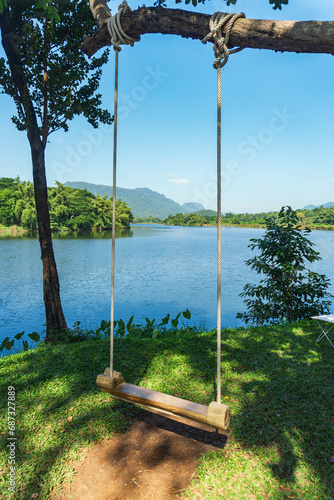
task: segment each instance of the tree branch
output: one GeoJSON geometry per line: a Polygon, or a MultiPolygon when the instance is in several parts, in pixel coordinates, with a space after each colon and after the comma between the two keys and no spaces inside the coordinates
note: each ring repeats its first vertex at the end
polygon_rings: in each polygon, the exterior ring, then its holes
{"type": "Polygon", "coordinates": [[[107,21],[110,16],[110,12],[109,9],[106,4],[106,0],[89,0],[90,8],[93,16],[99,27],[102,27],[107,21]]]}
{"type": "MultiPolygon", "coordinates": [[[[334,54],[334,21],[309,21],[305,22],[243,19],[238,19],[233,27],[230,38],[230,47],[238,47],[302,53],[323,53],[334,54]]],[[[173,34],[186,38],[202,40],[210,31],[209,25],[210,15],[176,9],[143,7],[122,16],[122,25],[125,32],[135,38],[141,35],[149,33],[173,34]]],[[[101,48],[110,44],[110,38],[106,24],[110,12],[106,5],[104,0],[90,0],[93,15],[97,21],[99,28],[93,37],[86,37],[81,47],[84,53],[91,57],[101,48]]]]}

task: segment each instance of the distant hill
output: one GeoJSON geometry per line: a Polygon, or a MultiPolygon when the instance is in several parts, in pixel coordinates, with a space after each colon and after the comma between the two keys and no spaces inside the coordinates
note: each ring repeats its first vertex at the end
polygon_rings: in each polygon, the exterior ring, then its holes
{"type": "Polygon", "coordinates": [[[329,202],[324,204],[316,206],[311,204],[306,206],[301,209],[304,210],[312,210],[318,207],[324,206],[322,207],[327,208],[329,208],[334,206],[334,202],[329,202]]]}
{"type": "Polygon", "coordinates": [[[204,206],[199,203],[193,202],[190,202],[182,204],[182,206],[187,213],[191,213],[196,212],[203,210],[205,210],[204,206]]]}
{"type": "Polygon", "coordinates": [[[312,210],[316,208],[316,206],[311,204],[309,205],[308,205],[302,208],[302,210],[312,210]]]}
{"type": "MultiPolygon", "coordinates": [[[[143,188],[129,189],[118,187],[116,189],[116,197],[121,199],[126,202],[131,209],[134,216],[144,218],[148,217],[151,215],[163,219],[167,218],[170,215],[174,215],[178,213],[188,213],[193,210],[194,205],[196,210],[203,209],[202,205],[195,203],[187,203],[181,205],[163,195],[148,188],[143,188]],[[192,209],[190,211],[189,209],[191,205],[192,209]]],[[[96,195],[105,196],[112,197],[112,186],[103,185],[99,185],[83,182],[67,182],[63,185],[78,189],[86,189],[96,195]]]]}

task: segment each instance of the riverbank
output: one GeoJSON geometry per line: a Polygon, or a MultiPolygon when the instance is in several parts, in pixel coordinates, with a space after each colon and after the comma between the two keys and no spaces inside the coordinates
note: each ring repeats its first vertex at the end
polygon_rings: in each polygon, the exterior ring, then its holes
{"type": "MultiPolygon", "coordinates": [[[[220,227],[246,228],[262,229],[266,229],[266,225],[262,224],[250,223],[251,224],[222,223],[220,227]]],[[[303,227],[302,225],[303,229],[317,230],[334,231],[334,225],[308,225],[303,227]]],[[[217,227],[217,224],[197,224],[193,225],[181,224],[177,224],[174,226],[181,227],[217,227]]],[[[135,225],[160,225],[168,227],[174,224],[167,224],[162,221],[160,222],[152,222],[154,223],[146,222],[136,222],[135,225]]]]}
{"type": "MultiPolygon", "coordinates": [[[[28,230],[23,228],[19,226],[12,226],[10,227],[0,226],[0,234],[7,235],[20,235],[27,234],[32,235],[37,234],[37,230],[28,230]]],[[[52,231],[54,235],[65,233],[87,233],[91,232],[100,233],[106,233],[110,232],[110,229],[95,229],[85,230],[79,229],[75,231],[65,228],[61,230],[54,230],[52,231]]],[[[223,227],[264,229],[266,228],[266,224],[232,224],[224,223],[220,226],[223,227]]],[[[132,227],[133,225],[137,226],[144,225],[150,225],[154,226],[159,225],[167,227],[172,224],[165,224],[162,222],[157,223],[155,222],[151,223],[145,222],[138,222],[134,224],[130,224],[130,227],[117,228],[116,231],[126,231],[132,227]]],[[[320,225],[316,226],[306,226],[312,230],[317,230],[334,231],[334,225],[320,225]]],[[[216,224],[202,224],[200,225],[194,225],[190,226],[186,225],[178,225],[176,226],[189,227],[216,227],[216,224]]]]}
{"type": "Polygon", "coordinates": [[[17,234],[32,233],[32,232],[28,230],[16,225],[8,227],[0,225],[0,234],[17,234]]]}
{"type": "MultiPolygon", "coordinates": [[[[325,339],[317,344],[318,329],[315,322],[304,322],[274,327],[227,329],[222,332],[222,401],[230,406],[232,415],[228,440],[224,449],[202,456],[196,475],[184,493],[184,498],[227,498],[231,499],[296,498],[326,500],[334,495],[334,431],[333,427],[334,401],[334,352],[325,339]]],[[[1,424],[3,444],[0,454],[3,477],[0,487],[2,497],[8,497],[7,482],[9,472],[8,455],[11,451],[7,446],[9,437],[17,438],[14,448],[16,498],[32,498],[47,499],[54,488],[59,488],[66,478],[73,478],[74,461],[83,458],[89,448],[123,432],[139,412],[134,406],[110,400],[95,384],[96,375],[109,365],[109,339],[92,340],[54,346],[42,345],[31,351],[3,358],[0,363],[1,393],[1,408],[8,408],[9,392],[11,404],[16,402],[15,417],[6,412],[2,413],[1,424]],[[9,416],[16,419],[16,427],[13,431],[8,428],[9,416]]],[[[208,405],[215,393],[216,349],[215,332],[170,333],[156,339],[115,338],[115,368],[123,373],[125,381],[208,405]]],[[[140,477],[135,480],[140,485],[140,477]]]]}

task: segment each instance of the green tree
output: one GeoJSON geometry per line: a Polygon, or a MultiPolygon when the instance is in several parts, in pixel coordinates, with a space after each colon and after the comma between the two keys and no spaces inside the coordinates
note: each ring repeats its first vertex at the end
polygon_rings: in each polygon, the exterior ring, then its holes
{"type": "Polygon", "coordinates": [[[320,254],[313,249],[314,243],[310,242],[306,236],[311,230],[301,228],[296,212],[288,206],[281,209],[277,218],[269,218],[266,223],[267,229],[263,239],[252,239],[249,248],[258,250],[259,254],[246,261],[247,265],[264,277],[258,285],[246,284],[240,296],[246,297],[245,302],[248,310],[244,313],[238,313],[237,317],[245,321],[261,325],[265,323],[293,322],[314,315],[328,313],[331,302],[327,299],[332,296],[327,290],[330,283],[326,276],[312,272],[305,267],[306,262],[312,263],[321,259],[320,254]]]}
{"type": "MultiPolygon", "coordinates": [[[[116,228],[121,228],[128,227],[128,226],[133,220],[133,216],[131,210],[131,208],[127,206],[126,202],[125,202],[120,199],[116,200],[116,228]]],[[[109,203],[110,201],[112,207],[112,198],[110,198],[109,203]]]]}
{"type": "MultiPolygon", "coordinates": [[[[85,35],[92,35],[95,30],[95,25],[89,10],[89,3],[84,0],[18,0],[12,1],[0,0],[0,21],[2,44],[8,60],[0,59],[0,89],[13,99],[18,113],[11,119],[19,130],[26,131],[31,150],[33,170],[34,189],[39,237],[43,267],[43,285],[46,320],[47,339],[67,326],[60,301],[59,282],[52,242],[45,167],[45,150],[50,133],[60,129],[68,131],[68,122],[78,115],[83,115],[93,127],[97,127],[99,122],[111,124],[112,119],[109,113],[101,108],[101,95],[97,93],[102,66],[107,60],[107,51],[103,52],[101,56],[88,60],[78,49],[85,35]]],[[[25,223],[32,224],[31,211],[24,214],[25,223]]]]}
{"type": "Polygon", "coordinates": [[[207,223],[207,219],[204,217],[200,215],[196,214],[188,214],[190,215],[186,216],[185,223],[187,226],[202,226],[207,223]]]}
{"type": "Polygon", "coordinates": [[[32,182],[17,182],[15,189],[15,196],[16,200],[13,215],[14,213],[14,223],[27,229],[36,229],[37,225],[36,222],[37,222],[35,210],[34,191],[32,182]]]}
{"type": "MultiPolygon", "coordinates": [[[[269,0],[269,3],[273,5],[273,9],[282,9],[282,5],[287,5],[289,0],[269,0]]],[[[205,0],[185,0],[184,4],[188,4],[191,2],[195,7],[199,3],[205,3],[205,0]]],[[[156,0],[156,1],[154,5],[165,6],[166,4],[166,0],[156,0]]],[[[238,0],[225,0],[227,6],[232,5],[236,5],[238,0]]],[[[175,0],[176,5],[177,4],[182,2],[182,0],[175,0]]],[[[95,0],[91,0],[92,3],[95,0]]]]}
{"type": "MultiPolygon", "coordinates": [[[[274,6],[272,7],[276,10],[277,9],[282,9],[282,5],[287,5],[289,0],[269,0],[269,3],[274,6]]],[[[237,4],[237,0],[225,0],[228,6],[237,4]]],[[[192,0],[192,2],[195,6],[197,3],[197,1],[198,0],[192,0]]],[[[185,0],[185,4],[190,3],[190,0],[185,0]]],[[[201,2],[201,1],[204,3],[205,0],[199,0],[198,1],[201,2]]],[[[179,3],[179,0],[176,0],[176,3],[179,3]]]]}
{"type": "MultiPolygon", "coordinates": [[[[108,200],[106,195],[102,197],[98,195],[96,197],[86,189],[74,189],[57,182],[55,187],[48,188],[48,199],[51,227],[52,231],[67,230],[90,230],[94,229],[105,230],[112,229],[112,219],[113,207],[112,198],[108,200]]],[[[0,178],[0,223],[5,224],[9,221],[30,230],[37,230],[37,220],[33,184],[29,182],[20,182],[19,180],[0,178]]],[[[116,200],[116,228],[128,228],[133,219],[132,211],[123,200],[116,200]]]]}
{"type": "Polygon", "coordinates": [[[18,179],[15,180],[11,178],[0,178],[0,224],[6,226],[10,226],[14,224],[14,209],[16,201],[15,194],[15,189],[18,182],[18,179]]]}

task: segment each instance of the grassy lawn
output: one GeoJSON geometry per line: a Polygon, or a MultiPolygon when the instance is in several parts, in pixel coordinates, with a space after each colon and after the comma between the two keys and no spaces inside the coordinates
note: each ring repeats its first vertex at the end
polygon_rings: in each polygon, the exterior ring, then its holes
{"type": "MultiPolygon", "coordinates": [[[[222,400],[231,406],[231,438],[223,450],[204,456],[201,460],[196,477],[185,494],[186,498],[199,498],[198,492],[206,499],[271,499],[329,500],[334,498],[334,352],[326,339],[316,345],[317,325],[311,321],[272,327],[224,330],[222,336],[222,400]]],[[[73,473],[71,462],[84,454],[90,446],[125,430],[137,412],[135,406],[113,401],[95,385],[96,375],[108,366],[109,344],[103,340],[90,340],[71,344],[54,346],[42,345],[36,349],[0,359],[1,401],[1,471],[0,498],[28,499],[36,492],[39,499],[46,499],[52,489],[73,473]],[[16,402],[16,494],[10,494],[7,489],[8,459],[7,386],[15,386],[16,402]]],[[[215,398],[216,343],[215,332],[200,332],[182,335],[173,334],[157,339],[115,339],[115,368],[123,373],[126,381],[206,404],[215,398]]]]}

